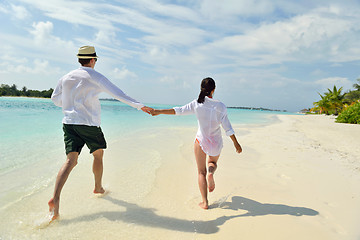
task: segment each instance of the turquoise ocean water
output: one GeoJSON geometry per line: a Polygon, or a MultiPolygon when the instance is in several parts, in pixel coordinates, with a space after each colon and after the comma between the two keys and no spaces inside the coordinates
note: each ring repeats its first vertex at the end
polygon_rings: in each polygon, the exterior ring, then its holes
{"type": "MultiPolygon", "coordinates": [[[[0,97],[0,182],[6,183],[0,192],[0,210],[47,187],[54,179],[65,158],[61,120],[63,116],[61,108],[57,107],[48,99],[0,97]]],[[[122,103],[113,101],[102,101],[102,128],[108,142],[115,139],[124,138],[135,131],[139,134],[145,129],[173,127],[194,127],[194,136],[197,128],[196,116],[164,116],[153,117],[122,103]]],[[[280,114],[276,112],[258,111],[235,109],[228,109],[229,118],[233,125],[242,124],[266,124],[274,120],[274,114],[280,114]]],[[[154,105],[148,104],[152,107],[159,108],[169,108],[174,106],[168,105],[154,105]]],[[[89,152],[85,146],[83,152],[89,152]]]]}

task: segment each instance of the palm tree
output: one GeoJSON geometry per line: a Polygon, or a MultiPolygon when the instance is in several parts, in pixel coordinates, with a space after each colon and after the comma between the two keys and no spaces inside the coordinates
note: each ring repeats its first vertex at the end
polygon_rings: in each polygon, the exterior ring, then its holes
{"type": "Polygon", "coordinates": [[[358,90],[356,91],[360,91],[360,82],[360,78],[356,80],[359,82],[359,84],[356,83],[352,86],[358,90]]]}
{"type": "Polygon", "coordinates": [[[341,92],[343,88],[344,87],[340,87],[338,90],[334,84],[333,90],[328,89],[328,93],[325,93],[325,96],[328,96],[331,106],[331,109],[335,111],[334,114],[337,115],[342,110],[343,106],[343,102],[345,94],[342,94],[341,92]]]}
{"type": "Polygon", "coordinates": [[[359,84],[356,83],[352,86],[356,89],[354,90],[350,90],[346,93],[345,94],[345,104],[351,105],[354,102],[356,102],[360,100],[360,82],[360,78],[356,80],[359,82],[359,84]]]}
{"type": "Polygon", "coordinates": [[[328,92],[324,93],[324,95],[318,93],[322,99],[317,102],[314,102],[314,105],[318,107],[320,110],[320,114],[324,113],[328,115],[332,113],[336,115],[341,111],[343,107],[343,103],[345,94],[341,93],[343,88],[342,87],[338,89],[334,84],[334,86],[332,90],[328,88],[328,92]]]}
{"type": "Polygon", "coordinates": [[[325,95],[326,96],[324,96],[319,93],[317,94],[319,94],[321,98],[322,99],[317,102],[314,102],[314,105],[318,107],[319,107],[320,111],[320,115],[321,114],[323,113],[328,114],[329,111],[331,106],[329,99],[329,97],[325,95]]]}

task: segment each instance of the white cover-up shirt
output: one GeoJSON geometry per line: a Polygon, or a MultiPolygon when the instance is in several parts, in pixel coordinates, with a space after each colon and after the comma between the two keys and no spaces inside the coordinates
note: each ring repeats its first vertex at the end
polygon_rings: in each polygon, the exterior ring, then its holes
{"type": "Polygon", "coordinates": [[[217,156],[220,154],[223,144],[220,125],[223,127],[227,136],[230,136],[234,134],[234,131],[228,118],[227,113],[226,106],[218,100],[214,100],[206,96],[204,103],[198,103],[196,99],[186,105],[179,107],[174,107],[176,115],[181,115],[196,114],[198,121],[198,130],[196,136],[202,149],[207,155],[212,156],[217,156]]]}
{"type": "Polygon", "coordinates": [[[106,92],[116,99],[140,110],[144,105],[128,96],[121,90],[112,83],[104,76],[90,67],[81,67],[70,72],[61,78],[51,97],[51,98],[55,105],[62,107],[64,115],[63,122],[65,124],[85,125],[92,126],[100,126],[101,120],[101,108],[98,96],[101,92],[106,92]]]}

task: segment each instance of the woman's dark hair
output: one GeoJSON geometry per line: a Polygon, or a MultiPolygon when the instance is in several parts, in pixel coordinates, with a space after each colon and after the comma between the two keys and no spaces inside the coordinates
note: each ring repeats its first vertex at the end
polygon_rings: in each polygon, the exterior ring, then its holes
{"type": "Polygon", "coordinates": [[[212,78],[208,77],[206,78],[204,78],[201,83],[201,89],[197,102],[199,103],[203,103],[205,98],[205,96],[209,96],[211,92],[215,89],[215,82],[212,78]]]}

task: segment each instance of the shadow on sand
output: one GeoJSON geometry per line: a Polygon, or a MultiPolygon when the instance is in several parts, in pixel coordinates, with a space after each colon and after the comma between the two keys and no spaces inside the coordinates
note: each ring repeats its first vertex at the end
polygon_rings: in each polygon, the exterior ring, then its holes
{"type": "Polygon", "coordinates": [[[304,216],[302,215],[310,216],[314,216],[319,214],[318,212],[312,209],[303,207],[297,207],[289,206],[281,204],[277,204],[261,203],[244,197],[234,196],[231,202],[226,202],[222,203],[220,207],[224,209],[229,209],[237,211],[240,210],[244,210],[248,212],[240,215],[232,216],[235,217],[257,216],[270,215],[281,215],[304,216]]]}
{"type": "Polygon", "coordinates": [[[225,202],[220,206],[211,206],[211,208],[215,208],[230,209],[235,211],[246,210],[247,213],[228,216],[222,216],[213,220],[205,221],[180,219],[166,216],[161,216],[155,213],[156,209],[141,207],[135,204],[113,198],[108,195],[101,199],[104,199],[111,202],[116,205],[127,208],[125,211],[107,211],[86,215],[71,219],[65,219],[61,220],[61,224],[70,224],[76,222],[93,221],[99,218],[105,218],[111,221],[120,221],[151,227],[183,232],[190,232],[206,234],[211,234],[219,231],[219,226],[223,225],[228,220],[239,217],[258,216],[268,215],[272,214],[277,215],[284,215],[301,216],[303,215],[312,216],[319,215],[317,211],[308,208],[287,206],[288,205],[260,203],[253,200],[242,197],[234,196],[231,202],[225,202]]]}

